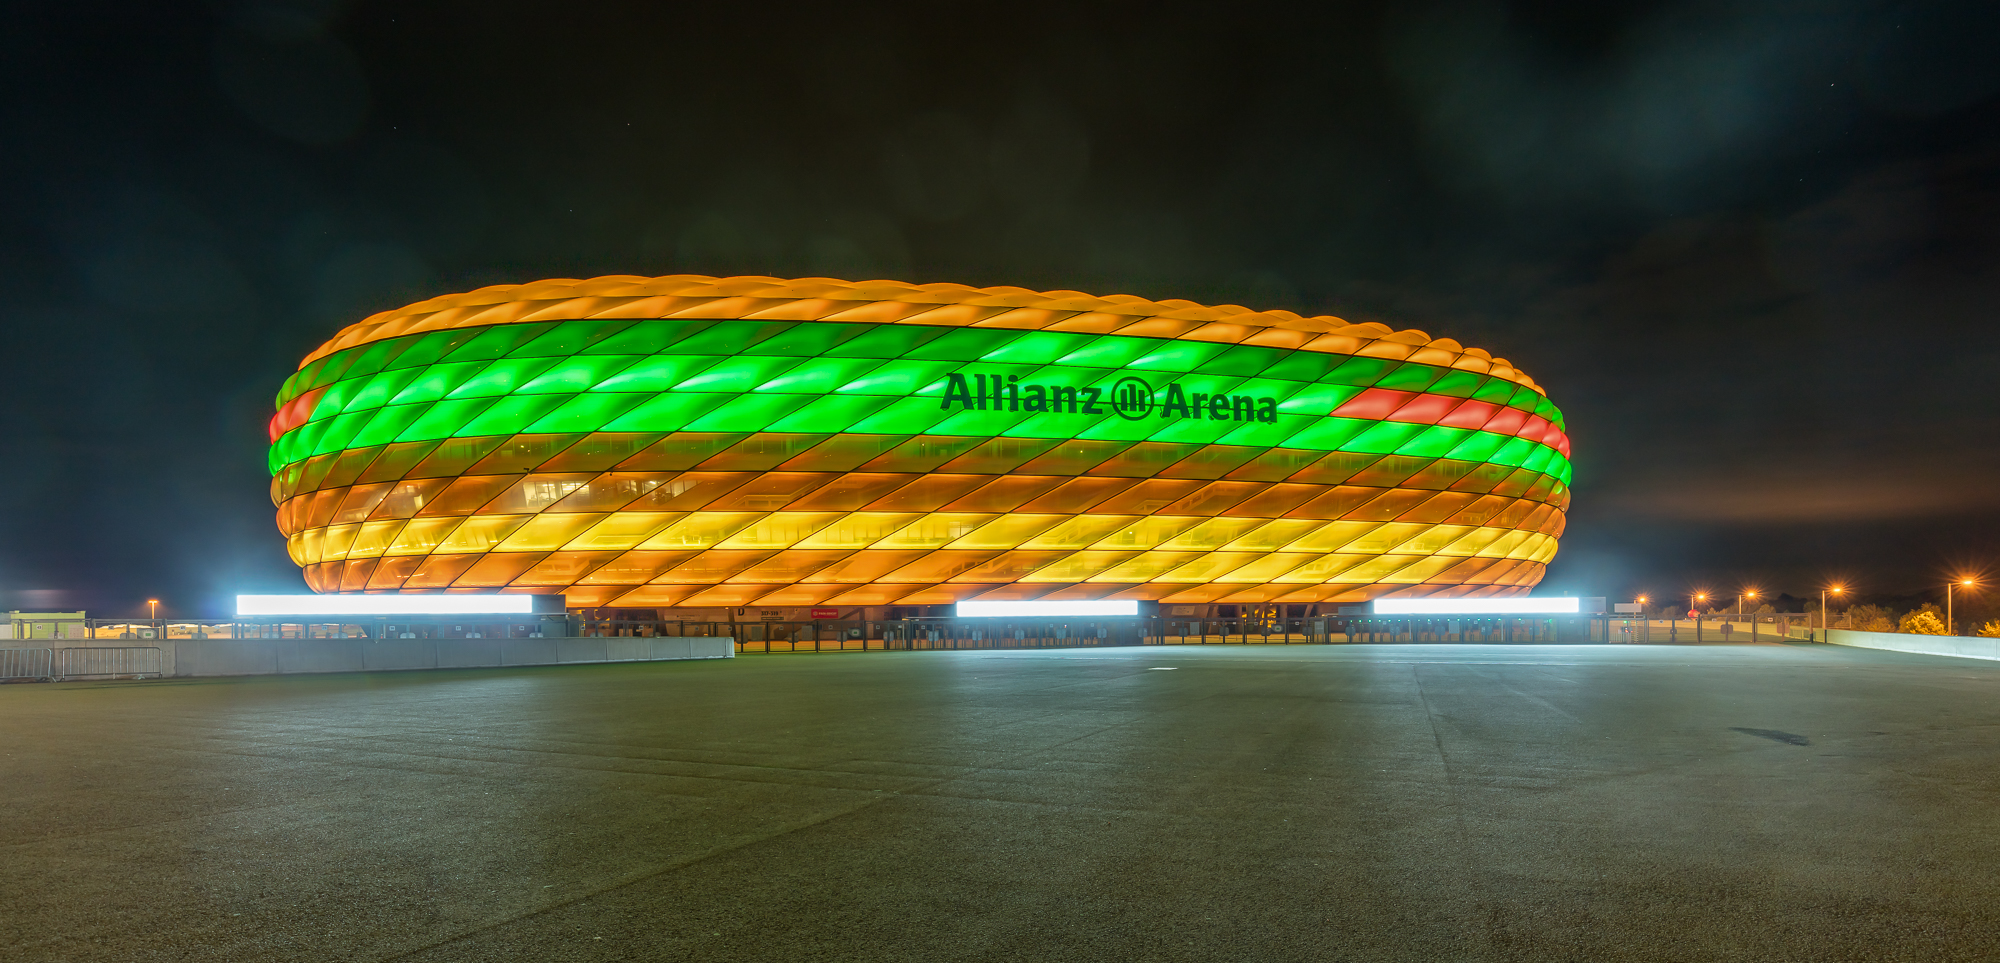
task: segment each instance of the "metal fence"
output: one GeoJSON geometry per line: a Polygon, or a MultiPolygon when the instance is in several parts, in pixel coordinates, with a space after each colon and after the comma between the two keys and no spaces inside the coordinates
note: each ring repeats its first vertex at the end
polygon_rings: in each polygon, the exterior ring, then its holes
{"type": "Polygon", "coordinates": [[[87,677],[128,678],[163,677],[162,649],[155,647],[74,647],[55,650],[55,679],[68,679],[87,677]]]}
{"type": "Polygon", "coordinates": [[[0,681],[37,681],[49,679],[53,674],[53,650],[48,648],[0,648],[0,681]]]}
{"type": "Polygon", "coordinates": [[[164,676],[164,662],[161,649],[154,647],[70,647],[66,648],[0,648],[0,681],[56,681],[81,678],[139,678],[164,676]]]}

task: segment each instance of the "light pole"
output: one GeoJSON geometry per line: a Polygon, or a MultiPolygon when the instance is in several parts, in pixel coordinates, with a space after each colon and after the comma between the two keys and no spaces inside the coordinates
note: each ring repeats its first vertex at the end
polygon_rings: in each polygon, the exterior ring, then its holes
{"type": "Polygon", "coordinates": [[[1636,596],[1636,601],[1639,605],[1642,625],[1642,640],[1650,643],[1650,617],[1646,610],[1646,606],[1649,602],[1649,597],[1643,594],[1636,596]]]}
{"type": "Polygon", "coordinates": [[[1844,586],[1835,585],[1833,586],[1823,586],[1821,596],[1822,605],[1821,610],[1821,628],[1823,636],[1830,632],[1830,615],[1827,605],[1827,596],[1829,592],[1836,596],[1844,594],[1844,586]]]}
{"type": "Polygon", "coordinates": [[[1976,584],[1976,580],[1969,578],[1963,578],[1947,583],[1945,587],[1947,591],[1946,622],[1947,635],[1956,635],[1953,617],[1953,590],[1955,586],[1972,587],[1976,584]]]}
{"type": "Polygon", "coordinates": [[[1694,617],[1697,644],[1702,641],[1702,622],[1700,610],[1698,604],[1706,602],[1709,596],[1707,592],[1696,592],[1693,597],[1693,604],[1691,604],[1691,613],[1694,617]]]}
{"type": "Polygon", "coordinates": [[[149,618],[153,621],[157,622],[157,607],[159,603],[157,599],[149,599],[147,603],[150,609],[149,618]]]}

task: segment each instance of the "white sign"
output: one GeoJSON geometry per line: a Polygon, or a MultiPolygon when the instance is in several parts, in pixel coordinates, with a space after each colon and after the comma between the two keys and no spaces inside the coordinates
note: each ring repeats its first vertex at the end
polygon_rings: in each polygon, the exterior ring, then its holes
{"type": "Polygon", "coordinates": [[[533,597],[525,594],[500,594],[482,595],[466,594],[418,595],[390,594],[354,595],[237,595],[238,616],[335,616],[532,614],[533,597]]]}
{"type": "Polygon", "coordinates": [[[1373,602],[1373,613],[1379,615],[1575,615],[1580,613],[1580,599],[1575,597],[1561,598],[1474,598],[1452,599],[1379,599],[1373,602]]]}
{"type": "Polygon", "coordinates": [[[1138,616],[1140,603],[1136,600],[1098,600],[1094,601],[964,601],[956,603],[956,616],[961,617],[1093,617],[1138,616]]]}

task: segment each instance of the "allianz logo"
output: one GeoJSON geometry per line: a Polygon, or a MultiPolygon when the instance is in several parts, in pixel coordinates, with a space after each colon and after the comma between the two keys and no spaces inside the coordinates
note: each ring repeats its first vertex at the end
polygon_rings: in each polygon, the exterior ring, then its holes
{"type": "Polygon", "coordinates": [[[1184,391],[1176,382],[1167,384],[1162,394],[1143,378],[1127,375],[1115,382],[1109,390],[1091,386],[1022,384],[1016,375],[949,374],[940,407],[950,411],[956,404],[967,410],[1093,415],[1112,414],[1133,422],[1156,416],[1165,419],[1277,422],[1277,398],[1269,396],[1231,395],[1184,391]]]}

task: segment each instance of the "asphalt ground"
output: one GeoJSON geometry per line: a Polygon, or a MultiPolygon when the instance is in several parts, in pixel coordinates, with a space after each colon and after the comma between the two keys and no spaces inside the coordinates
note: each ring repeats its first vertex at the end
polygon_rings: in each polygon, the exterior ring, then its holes
{"type": "Polygon", "coordinates": [[[754,656],[717,662],[0,687],[0,961],[283,960],[1995,960],[2000,942],[2000,664],[1818,646],[1457,646],[1223,647],[754,656]]]}

